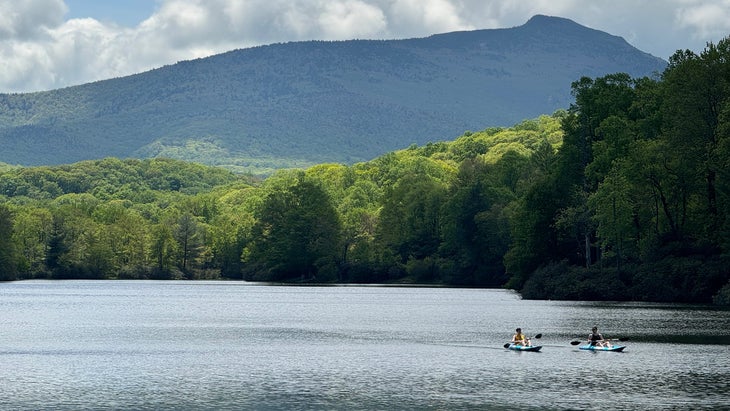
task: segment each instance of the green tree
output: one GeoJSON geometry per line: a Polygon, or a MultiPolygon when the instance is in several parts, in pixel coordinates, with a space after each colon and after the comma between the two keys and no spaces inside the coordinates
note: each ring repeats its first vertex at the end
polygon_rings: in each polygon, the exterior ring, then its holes
{"type": "Polygon", "coordinates": [[[514,200],[514,193],[520,173],[518,158],[506,154],[496,165],[488,165],[477,159],[463,160],[455,182],[452,186],[442,209],[443,216],[442,220],[443,242],[440,249],[440,255],[453,262],[454,266],[447,283],[492,286],[502,286],[506,280],[503,259],[509,245],[509,227],[503,210],[510,201],[514,200]]]}
{"type": "Polygon", "coordinates": [[[48,209],[29,205],[22,207],[17,207],[15,213],[15,222],[13,234],[13,240],[19,253],[20,265],[20,275],[25,278],[32,277],[45,277],[47,274],[46,263],[45,259],[52,230],[53,222],[53,217],[51,213],[48,209]]]}
{"type": "Polygon", "coordinates": [[[175,276],[173,268],[175,267],[175,259],[177,242],[175,240],[172,229],[169,223],[167,221],[154,225],[151,229],[151,248],[150,250],[155,266],[153,273],[154,278],[172,278],[175,276]]]}
{"type": "Polygon", "coordinates": [[[174,235],[178,245],[177,249],[179,250],[180,254],[178,266],[186,274],[191,267],[191,262],[199,252],[200,242],[199,236],[200,236],[198,223],[195,217],[189,213],[183,213],[178,219],[175,228],[174,235]]]}
{"type": "Polygon", "coordinates": [[[572,91],[576,100],[563,120],[562,125],[565,135],[556,164],[555,182],[559,193],[558,206],[549,229],[555,229],[558,240],[552,261],[559,261],[564,258],[574,264],[579,264],[589,268],[599,258],[595,229],[587,202],[590,194],[596,190],[599,183],[609,170],[614,159],[626,152],[631,135],[628,119],[636,98],[635,81],[625,73],[617,73],[595,79],[583,78],[572,84],[572,91]]]}
{"type": "Polygon", "coordinates": [[[0,281],[12,280],[16,279],[17,273],[17,258],[15,246],[12,240],[13,232],[13,216],[9,207],[4,204],[0,204],[0,281]]]}
{"type": "Polygon", "coordinates": [[[99,246],[106,246],[112,255],[109,268],[113,276],[121,272],[131,273],[144,271],[147,265],[148,242],[147,223],[133,207],[133,203],[129,200],[112,200],[96,207],[92,215],[95,221],[101,225],[101,231],[98,235],[99,246]]]}
{"type": "Polygon", "coordinates": [[[563,187],[555,183],[555,179],[552,175],[548,175],[539,180],[536,180],[523,196],[516,201],[510,214],[510,221],[511,243],[504,260],[507,273],[510,277],[507,286],[510,288],[521,289],[525,282],[533,272],[541,266],[562,259],[560,251],[560,244],[554,225],[555,216],[564,204],[564,198],[568,195],[563,187]]]}
{"type": "Polygon", "coordinates": [[[617,270],[621,272],[621,264],[624,258],[624,250],[633,228],[632,224],[635,208],[631,198],[630,185],[626,178],[621,172],[622,167],[618,164],[608,176],[604,179],[595,192],[590,195],[589,206],[597,226],[597,235],[601,242],[602,256],[615,257],[617,270]]]}
{"type": "MultiPolygon", "coordinates": [[[[425,174],[415,172],[398,180],[391,190],[386,192],[376,231],[376,240],[383,252],[382,257],[387,264],[394,264],[402,267],[410,260],[422,260],[432,257],[436,257],[441,241],[441,207],[446,197],[446,185],[425,174]]],[[[430,273],[432,277],[436,274],[430,273]]]]}
{"type": "Polygon", "coordinates": [[[338,211],[341,217],[343,238],[343,251],[342,260],[346,267],[355,266],[362,267],[366,265],[372,269],[376,262],[374,243],[376,229],[379,213],[380,199],[383,194],[374,182],[360,179],[346,189],[345,196],[337,206],[338,211]]]}
{"type": "Polygon", "coordinates": [[[670,58],[670,65],[663,75],[664,99],[662,110],[665,121],[663,138],[668,142],[667,152],[679,159],[673,163],[673,171],[686,190],[687,203],[690,208],[696,199],[704,210],[696,212],[692,211],[689,217],[694,220],[692,226],[699,226],[704,230],[702,236],[716,238],[716,228],[722,224],[717,197],[717,180],[721,165],[718,155],[720,142],[727,137],[720,133],[721,114],[727,105],[730,98],[730,38],[725,38],[716,45],[709,43],[705,49],[699,56],[689,51],[679,51],[670,58]]]}
{"type": "Polygon", "coordinates": [[[50,234],[46,256],[46,266],[52,275],[57,277],[69,270],[67,262],[66,255],[70,247],[63,217],[56,212],[53,216],[52,226],[50,234]]]}
{"type": "Polygon", "coordinates": [[[234,214],[222,214],[216,218],[211,227],[211,246],[216,264],[220,269],[221,276],[233,279],[240,279],[242,276],[243,265],[242,256],[243,250],[251,239],[251,233],[254,223],[253,215],[242,212],[234,214]]]}
{"type": "Polygon", "coordinates": [[[260,208],[255,212],[256,222],[253,228],[253,239],[247,248],[245,255],[249,264],[247,278],[271,281],[305,280],[330,281],[336,280],[341,247],[341,229],[339,217],[329,198],[320,185],[308,178],[302,173],[298,173],[289,179],[285,178],[280,181],[288,181],[289,185],[278,184],[266,195],[260,208]]]}

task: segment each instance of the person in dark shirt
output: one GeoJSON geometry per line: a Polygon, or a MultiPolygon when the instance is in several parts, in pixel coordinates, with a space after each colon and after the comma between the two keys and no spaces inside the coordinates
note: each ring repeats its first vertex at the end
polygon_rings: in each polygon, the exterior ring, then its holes
{"type": "Polygon", "coordinates": [[[610,348],[611,346],[610,342],[603,338],[602,334],[598,333],[598,329],[595,325],[588,337],[588,342],[590,346],[606,347],[610,348]]]}

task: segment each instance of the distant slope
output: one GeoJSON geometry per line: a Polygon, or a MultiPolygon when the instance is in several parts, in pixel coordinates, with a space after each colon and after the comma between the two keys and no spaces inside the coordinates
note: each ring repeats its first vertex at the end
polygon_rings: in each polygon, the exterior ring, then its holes
{"type": "Polygon", "coordinates": [[[563,18],[536,16],[519,28],[457,32],[416,39],[378,41],[300,42],[262,46],[179,63],[140,74],[45,92],[0,96],[0,161],[16,165],[52,165],[113,156],[122,158],[165,156],[258,173],[281,167],[304,166],[322,162],[358,162],[410,145],[454,138],[467,130],[479,130],[492,126],[507,126],[570,106],[570,84],[582,76],[596,77],[622,71],[638,77],[662,71],[667,62],[635,49],[621,38],[593,30],[563,18]]]}

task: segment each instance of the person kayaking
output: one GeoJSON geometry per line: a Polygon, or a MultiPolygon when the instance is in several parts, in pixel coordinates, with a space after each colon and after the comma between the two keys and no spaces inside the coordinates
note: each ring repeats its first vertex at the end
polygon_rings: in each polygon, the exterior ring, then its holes
{"type": "Polygon", "coordinates": [[[523,334],[521,328],[517,328],[515,333],[512,338],[511,343],[515,345],[526,346],[531,346],[531,342],[530,339],[523,334]]]}
{"type": "Polygon", "coordinates": [[[595,325],[592,330],[588,337],[588,344],[591,346],[606,347],[610,348],[611,346],[610,342],[603,338],[602,334],[598,333],[598,329],[595,325]]]}

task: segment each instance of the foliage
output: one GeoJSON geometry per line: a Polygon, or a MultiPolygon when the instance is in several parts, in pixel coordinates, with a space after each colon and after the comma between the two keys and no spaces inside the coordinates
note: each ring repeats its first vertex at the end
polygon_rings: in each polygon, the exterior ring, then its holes
{"type": "Polygon", "coordinates": [[[453,141],[415,145],[352,165],[325,163],[304,169],[281,170],[260,181],[217,168],[174,160],[121,160],[113,158],[53,167],[7,167],[0,169],[0,261],[4,278],[229,278],[283,282],[363,282],[418,283],[515,288],[526,298],[671,301],[727,304],[730,263],[730,38],[697,55],[678,51],[661,77],[634,79],[622,72],[594,79],[584,77],[573,83],[575,105],[510,127],[468,132],[453,141]]]}
{"type": "Polygon", "coordinates": [[[505,259],[511,277],[510,285],[523,291],[523,295],[540,298],[621,299],[694,302],[722,301],[723,292],[718,292],[730,277],[726,262],[730,203],[727,194],[729,171],[727,158],[730,100],[730,39],[724,39],[716,45],[710,43],[700,55],[680,50],[670,60],[670,64],[658,79],[634,79],[623,73],[595,79],[583,78],[572,85],[576,101],[562,121],[565,136],[556,161],[541,184],[532,186],[518,204],[512,246],[505,259]],[[584,274],[597,271],[612,282],[590,280],[587,288],[584,274]]]}
{"type": "Polygon", "coordinates": [[[625,285],[620,280],[615,269],[601,270],[595,268],[587,269],[582,267],[570,265],[566,260],[549,264],[537,269],[525,284],[521,291],[523,298],[532,299],[586,300],[625,300],[629,298],[625,285]]]}
{"type": "Polygon", "coordinates": [[[291,176],[287,176],[285,185],[267,193],[261,206],[255,213],[256,222],[253,228],[252,240],[247,247],[245,261],[250,264],[245,278],[262,281],[284,281],[298,279],[306,281],[315,280],[329,282],[337,279],[334,268],[339,261],[341,246],[340,235],[341,231],[340,222],[335,209],[326,193],[317,182],[305,177],[304,172],[291,176]]]}
{"type": "Polygon", "coordinates": [[[525,153],[559,146],[559,126],[563,111],[515,126],[470,133],[455,142],[430,143],[423,147],[413,146],[356,165],[322,164],[303,170],[279,171],[261,182],[217,168],[168,159],[138,160],[105,159],[51,167],[8,167],[0,173],[0,187],[8,212],[2,215],[9,222],[4,266],[17,268],[18,278],[240,278],[270,281],[426,282],[450,284],[500,286],[506,278],[500,259],[509,242],[508,208],[529,181],[533,167],[525,153]],[[482,145],[508,144],[516,149],[499,155],[487,157],[482,145]],[[464,144],[466,138],[481,142],[475,145],[464,144]],[[453,231],[464,223],[465,232],[453,231]]]}
{"type": "Polygon", "coordinates": [[[13,217],[11,211],[7,206],[0,204],[0,281],[14,280],[16,277],[17,262],[15,245],[12,240],[13,230],[13,217]]]}

